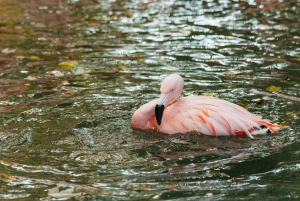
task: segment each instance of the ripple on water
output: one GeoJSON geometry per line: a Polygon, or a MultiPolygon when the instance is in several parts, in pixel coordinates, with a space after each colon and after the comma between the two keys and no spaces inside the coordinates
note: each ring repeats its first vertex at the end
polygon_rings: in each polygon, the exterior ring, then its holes
{"type": "Polygon", "coordinates": [[[217,1],[89,1],[24,1],[0,2],[0,68],[0,116],[1,129],[0,136],[0,199],[39,200],[144,200],[156,199],[163,200],[187,199],[192,200],[272,199],[299,198],[298,136],[299,114],[298,110],[299,82],[299,6],[297,1],[248,1],[240,2],[227,0],[217,1]],[[275,122],[288,123],[289,127],[275,134],[260,136],[251,139],[240,137],[211,137],[193,133],[185,135],[169,135],[148,131],[132,130],[130,123],[133,112],[141,105],[159,96],[159,84],[169,73],[180,73],[185,80],[184,95],[213,95],[247,107],[251,111],[275,122]],[[248,92],[253,88],[263,91],[271,85],[282,87],[280,91],[263,94],[248,92]],[[263,98],[264,102],[260,105],[250,100],[263,98]]]}

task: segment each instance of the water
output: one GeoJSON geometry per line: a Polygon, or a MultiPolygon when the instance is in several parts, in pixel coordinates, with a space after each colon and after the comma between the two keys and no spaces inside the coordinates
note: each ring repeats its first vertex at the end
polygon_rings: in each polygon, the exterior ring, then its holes
{"type": "Polygon", "coordinates": [[[299,0],[241,1],[162,1],[69,0],[37,1],[1,0],[0,5],[0,90],[1,129],[0,134],[0,200],[210,200],[299,199],[300,185],[299,150],[299,102],[294,98],[299,96],[299,71],[300,51],[299,0]],[[210,94],[247,107],[251,111],[273,121],[290,126],[278,133],[251,139],[244,137],[211,137],[193,133],[185,135],[167,135],[160,133],[132,130],[130,123],[132,114],[139,106],[159,96],[159,84],[169,73],[180,73],[185,81],[184,96],[191,95],[210,94]],[[262,91],[273,85],[282,89],[267,96],[249,92],[253,88],[262,91]],[[250,100],[264,98],[263,104],[256,104],[250,100]],[[278,93],[289,97],[278,97],[278,93]]]}

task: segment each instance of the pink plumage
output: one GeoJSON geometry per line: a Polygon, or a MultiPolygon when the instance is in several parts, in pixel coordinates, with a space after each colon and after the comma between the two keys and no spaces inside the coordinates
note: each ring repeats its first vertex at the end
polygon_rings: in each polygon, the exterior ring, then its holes
{"type": "Polygon", "coordinates": [[[132,121],[132,127],[147,130],[153,130],[169,134],[184,133],[195,131],[207,135],[220,136],[237,135],[246,135],[253,139],[253,135],[271,133],[273,133],[284,127],[277,124],[270,123],[268,120],[264,120],[259,116],[249,112],[249,111],[242,107],[222,99],[209,96],[190,96],[178,99],[182,91],[184,84],[182,77],[176,74],[172,74],[167,77],[163,81],[160,88],[161,94],[160,98],[143,105],[133,114],[132,121]]]}

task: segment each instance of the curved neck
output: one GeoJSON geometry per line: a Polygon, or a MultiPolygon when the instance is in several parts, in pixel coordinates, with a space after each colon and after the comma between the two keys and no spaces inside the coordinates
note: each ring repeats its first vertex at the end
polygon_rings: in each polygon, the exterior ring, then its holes
{"type": "Polygon", "coordinates": [[[150,129],[150,126],[148,121],[152,118],[150,117],[154,117],[155,113],[155,107],[157,103],[157,100],[154,100],[150,102],[145,104],[138,109],[134,114],[132,118],[132,126],[136,128],[145,129],[150,129]]]}

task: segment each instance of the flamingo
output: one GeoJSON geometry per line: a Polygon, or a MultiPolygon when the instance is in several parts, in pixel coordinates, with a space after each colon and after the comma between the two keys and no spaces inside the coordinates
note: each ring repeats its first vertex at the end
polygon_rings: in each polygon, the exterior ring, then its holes
{"type": "Polygon", "coordinates": [[[179,98],[184,86],[184,80],[179,74],[171,74],[165,78],[161,84],[160,90],[161,94],[159,98],[143,105],[139,109],[135,111],[132,117],[132,127],[144,130],[153,130],[169,134],[182,133],[182,134],[194,131],[207,135],[216,136],[227,136],[231,135],[238,136],[247,136],[253,139],[253,135],[273,133],[284,127],[266,120],[262,119],[262,117],[252,113],[240,106],[232,103],[225,100],[210,96],[190,96],[179,98]]]}

